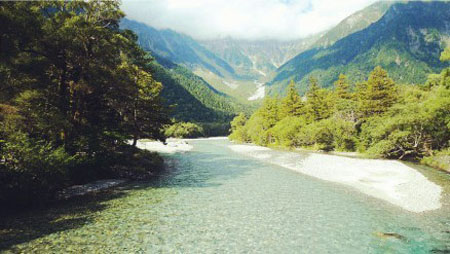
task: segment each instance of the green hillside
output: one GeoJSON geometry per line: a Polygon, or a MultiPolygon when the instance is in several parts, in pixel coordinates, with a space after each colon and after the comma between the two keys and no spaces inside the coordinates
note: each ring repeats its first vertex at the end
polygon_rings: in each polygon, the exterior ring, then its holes
{"type": "Polygon", "coordinates": [[[294,80],[298,84],[300,92],[304,93],[309,76],[315,76],[324,87],[330,86],[337,78],[339,74],[343,73],[352,78],[353,82],[363,80],[374,67],[379,65],[388,70],[394,80],[400,83],[423,83],[428,73],[436,72],[444,67],[443,63],[439,62],[439,53],[449,44],[450,38],[449,24],[450,16],[450,2],[409,2],[407,3],[396,3],[390,6],[382,18],[364,29],[347,36],[328,47],[311,49],[302,53],[291,60],[278,69],[276,77],[270,83],[270,94],[277,94],[284,90],[290,80],[294,80]]]}
{"type": "Polygon", "coordinates": [[[202,79],[194,74],[189,70],[184,67],[178,65],[174,65],[170,68],[164,67],[157,63],[153,63],[151,67],[154,79],[163,84],[162,96],[165,100],[165,104],[171,107],[171,116],[177,120],[182,121],[209,122],[226,122],[235,115],[240,108],[231,98],[217,91],[202,79]]]}
{"type": "Polygon", "coordinates": [[[179,33],[169,29],[163,30],[157,30],[145,24],[127,19],[123,19],[120,23],[120,28],[132,30],[139,37],[138,42],[144,50],[150,51],[154,54],[165,58],[175,63],[184,65],[190,69],[203,68],[212,72],[221,77],[230,76],[234,76],[234,70],[229,64],[209,51],[189,36],[179,33]]]}

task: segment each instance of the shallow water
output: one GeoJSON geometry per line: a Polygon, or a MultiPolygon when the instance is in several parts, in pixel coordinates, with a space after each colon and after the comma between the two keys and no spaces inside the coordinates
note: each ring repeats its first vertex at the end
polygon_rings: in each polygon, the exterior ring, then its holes
{"type": "MultiPolygon", "coordinates": [[[[117,190],[113,197],[97,200],[95,208],[86,209],[78,203],[75,208],[57,207],[45,212],[48,218],[36,227],[42,227],[46,223],[52,227],[44,233],[36,233],[27,238],[5,241],[0,247],[6,248],[4,252],[83,253],[231,253],[239,252],[264,253],[450,253],[449,176],[435,171],[419,169],[430,179],[444,187],[441,209],[420,214],[408,212],[383,201],[366,196],[351,188],[309,177],[272,164],[245,157],[231,151],[226,140],[189,141],[195,148],[190,152],[179,154],[165,155],[169,168],[161,177],[149,183],[134,183],[117,190]],[[393,237],[379,237],[384,231],[401,235],[400,239],[393,237]],[[60,221],[71,220],[64,227],[58,228],[60,221]]],[[[18,215],[15,221],[34,222],[38,215],[42,218],[42,214],[18,215]]]]}

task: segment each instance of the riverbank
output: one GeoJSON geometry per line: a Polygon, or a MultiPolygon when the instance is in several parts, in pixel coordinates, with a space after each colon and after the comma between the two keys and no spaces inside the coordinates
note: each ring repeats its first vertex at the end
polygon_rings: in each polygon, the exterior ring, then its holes
{"type": "Polygon", "coordinates": [[[343,156],[306,152],[301,153],[295,152],[275,151],[269,148],[251,145],[230,145],[229,148],[238,153],[274,164],[317,178],[350,186],[368,195],[388,202],[409,211],[419,213],[439,209],[441,205],[440,201],[442,188],[429,180],[413,168],[409,167],[398,161],[374,159],[367,159],[344,157],[343,156]]]}
{"type": "Polygon", "coordinates": [[[185,139],[171,138],[167,139],[165,143],[159,141],[145,140],[139,140],[137,143],[137,147],[144,150],[161,153],[170,153],[170,154],[178,152],[186,152],[192,150],[193,146],[189,144],[190,141],[209,140],[225,140],[229,138],[225,137],[210,137],[208,138],[203,138],[185,139]]]}
{"type": "MultiPolygon", "coordinates": [[[[431,213],[412,213],[353,190],[348,187],[315,179],[275,165],[237,154],[227,147],[233,144],[225,140],[187,140],[189,144],[195,146],[192,152],[167,154],[163,156],[169,163],[168,168],[154,180],[134,181],[106,190],[74,198],[57,204],[11,214],[0,218],[0,253],[171,253],[175,252],[192,253],[238,253],[242,252],[273,253],[290,253],[300,249],[310,253],[427,253],[448,251],[448,223],[450,219],[450,186],[443,186],[442,208],[431,213]]],[[[437,182],[449,182],[449,176],[430,171],[430,179],[437,182]]]]}
{"type": "Polygon", "coordinates": [[[184,152],[189,151],[193,149],[193,146],[188,144],[185,140],[181,139],[167,139],[165,143],[159,141],[145,140],[140,140],[138,141],[136,146],[140,149],[146,150],[154,152],[165,153],[169,153],[184,152]]]}

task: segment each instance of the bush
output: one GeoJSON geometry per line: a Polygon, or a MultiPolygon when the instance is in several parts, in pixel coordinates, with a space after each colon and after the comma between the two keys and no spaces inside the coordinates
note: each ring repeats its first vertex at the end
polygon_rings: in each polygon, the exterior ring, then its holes
{"type": "Polygon", "coordinates": [[[295,136],[295,142],[297,146],[311,147],[318,150],[331,151],[331,150],[346,151],[350,151],[354,149],[355,143],[355,137],[356,131],[352,122],[347,121],[340,119],[329,118],[321,121],[314,122],[301,128],[295,136]]]}
{"type": "Polygon", "coordinates": [[[1,153],[2,162],[0,165],[0,203],[22,206],[38,202],[42,202],[50,198],[52,193],[61,188],[67,183],[68,177],[68,171],[75,166],[76,161],[74,156],[70,156],[64,151],[63,147],[53,147],[50,143],[30,139],[23,134],[19,133],[9,142],[3,143],[1,153]]]}
{"type": "Polygon", "coordinates": [[[422,164],[450,172],[450,150],[448,147],[448,149],[440,151],[430,156],[424,157],[421,161],[422,164]]]}
{"type": "Polygon", "coordinates": [[[432,155],[432,151],[441,149],[449,146],[450,132],[450,116],[448,113],[450,110],[450,91],[442,87],[438,87],[433,89],[426,98],[416,99],[406,98],[405,103],[396,105],[389,110],[385,115],[369,118],[362,126],[362,130],[360,138],[359,150],[372,155],[390,158],[399,158],[397,159],[410,158],[415,159],[432,155]]]}
{"type": "Polygon", "coordinates": [[[275,144],[280,146],[293,147],[301,145],[297,141],[296,136],[299,131],[308,124],[304,118],[296,117],[287,117],[277,123],[274,127],[269,130],[273,139],[275,144]]]}
{"type": "Polygon", "coordinates": [[[187,122],[179,122],[170,126],[165,130],[165,134],[167,137],[182,138],[194,138],[201,137],[205,136],[203,128],[199,125],[193,123],[187,122]]]}

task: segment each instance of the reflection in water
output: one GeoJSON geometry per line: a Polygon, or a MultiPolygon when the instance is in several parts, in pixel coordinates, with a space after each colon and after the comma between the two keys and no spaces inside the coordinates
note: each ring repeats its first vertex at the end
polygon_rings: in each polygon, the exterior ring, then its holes
{"type": "MultiPolygon", "coordinates": [[[[148,183],[133,183],[113,192],[115,197],[101,199],[98,204],[102,209],[84,210],[77,215],[85,219],[83,224],[58,230],[52,230],[40,235],[0,246],[16,252],[46,252],[65,253],[69,252],[132,253],[178,252],[197,253],[238,252],[291,253],[444,253],[450,249],[449,216],[448,205],[438,210],[422,214],[409,213],[382,201],[372,198],[346,187],[319,180],[279,167],[236,154],[227,148],[230,142],[223,140],[191,141],[195,149],[189,153],[166,155],[167,171],[148,183]]],[[[433,181],[441,181],[448,184],[448,176],[426,172],[433,181]]],[[[442,204],[448,204],[448,189],[443,196],[442,204]]],[[[47,213],[56,214],[63,208],[55,208],[47,213]]],[[[29,215],[28,221],[33,222],[32,218],[39,215],[29,215]]],[[[50,223],[59,223],[53,216],[50,223]]],[[[78,203],[76,207],[86,206],[78,203]]]]}

